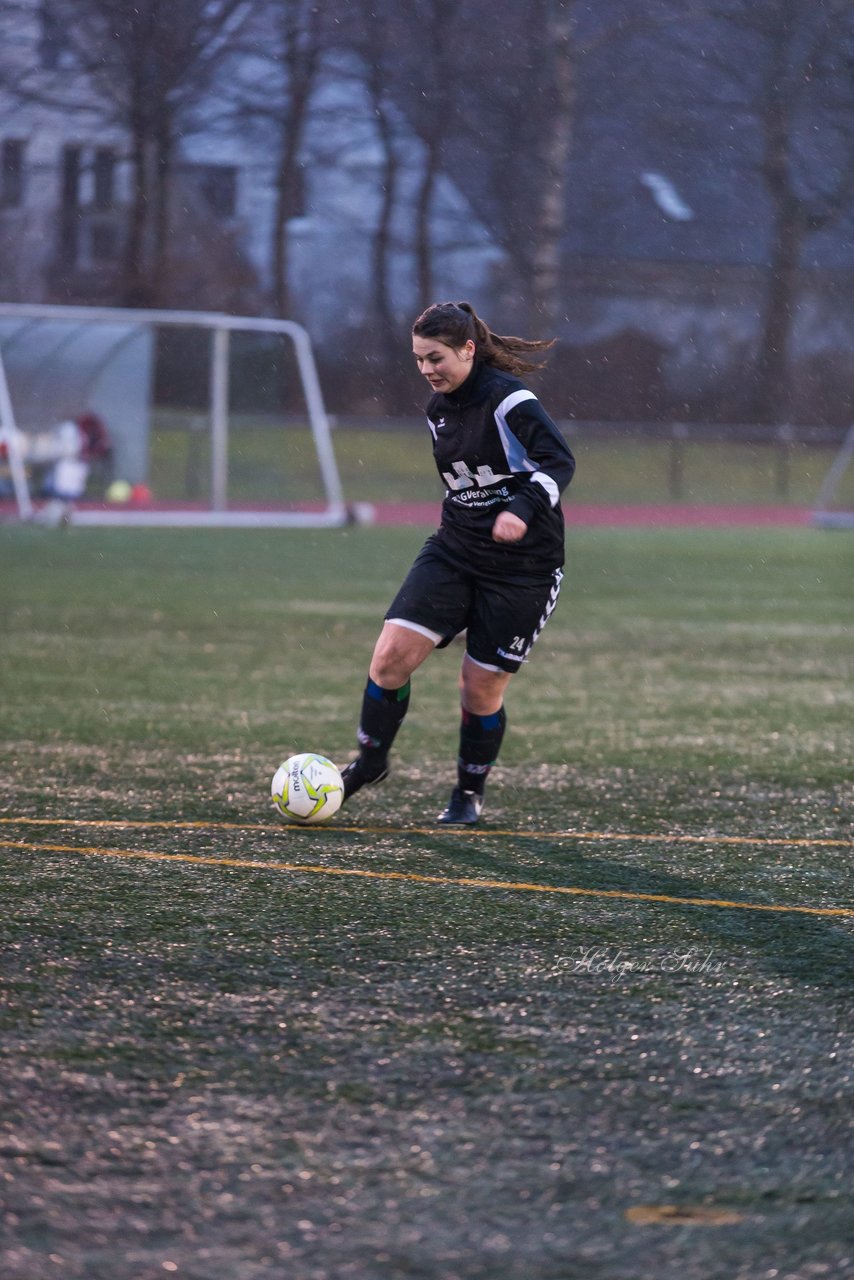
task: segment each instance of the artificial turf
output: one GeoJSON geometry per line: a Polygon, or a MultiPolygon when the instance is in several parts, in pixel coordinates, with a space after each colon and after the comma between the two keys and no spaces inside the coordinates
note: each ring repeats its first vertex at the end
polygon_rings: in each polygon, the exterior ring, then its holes
{"type": "Polygon", "coordinates": [[[0,1048],[6,1102],[0,1117],[1,1271],[8,1280],[151,1280],[169,1273],[199,1280],[403,1280],[677,1280],[793,1280],[854,1275],[851,1235],[852,678],[851,536],[813,530],[572,530],[564,597],[508,700],[510,726],[482,827],[472,832],[438,830],[434,820],[454,778],[457,645],[418,672],[391,779],[318,831],[284,827],[268,805],[270,775],[284,756],[304,748],[347,759],[372,642],[383,610],[424,533],[416,529],[221,532],[11,528],[1,530],[3,655],[0,820],[3,972],[0,1048]]]}

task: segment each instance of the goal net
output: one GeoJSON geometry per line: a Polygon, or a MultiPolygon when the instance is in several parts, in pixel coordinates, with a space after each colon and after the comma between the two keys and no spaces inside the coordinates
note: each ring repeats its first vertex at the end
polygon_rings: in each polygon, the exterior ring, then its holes
{"type": "MultiPolygon", "coordinates": [[[[0,499],[22,519],[35,518],[58,506],[75,524],[328,526],[345,524],[355,517],[345,502],[310,338],[306,330],[295,322],[212,313],[0,304],[0,499]]],[[[370,512],[357,506],[355,514],[368,519],[370,512]]]]}

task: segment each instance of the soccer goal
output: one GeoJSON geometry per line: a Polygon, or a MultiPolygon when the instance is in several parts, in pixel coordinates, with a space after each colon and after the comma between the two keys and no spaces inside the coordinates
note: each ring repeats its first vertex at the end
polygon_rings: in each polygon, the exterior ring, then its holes
{"type": "Polygon", "coordinates": [[[106,421],[118,483],[98,498],[66,501],[65,517],[80,525],[337,526],[371,516],[366,507],[346,505],[310,338],[305,328],[291,321],[197,312],[0,304],[0,430],[7,497],[22,519],[39,518],[41,495],[33,491],[32,479],[36,463],[52,462],[64,466],[66,479],[72,475],[68,430],[88,414],[106,421]],[[149,494],[150,445],[155,351],[160,330],[177,329],[193,332],[207,351],[205,412],[191,415],[195,454],[206,471],[191,498],[124,501],[126,493],[149,494]],[[264,501],[255,501],[245,485],[235,493],[233,457],[229,439],[233,432],[232,393],[233,345],[239,336],[258,334],[289,346],[300,410],[255,443],[254,469],[274,488],[276,468],[295,473],[289,494],[268,491],[264,501]],[[301,480],[311,471],[311,485],[301,480]]]}
{"type": "Polygon", "coordinates": [[[839,501],[844,482],[848,477],[854,461],[854,424],[851,425],[823,481],[812,517],[813,525],[825,528],[854,528],[854,502],[842,506],[839,501]]]}

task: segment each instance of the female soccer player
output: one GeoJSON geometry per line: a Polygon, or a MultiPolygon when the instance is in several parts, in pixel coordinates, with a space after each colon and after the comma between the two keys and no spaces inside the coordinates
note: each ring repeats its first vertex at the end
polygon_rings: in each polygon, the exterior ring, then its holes
{"type": "Polygon", "coordinates": [[[460,678],[461,718],[456,785],[439,822],[469,826],[477,822],[483,809],[486,778],[499,753],[506,722],[503,699],[511,676],[523,664],[557,603],[564,560],[564,526],[559,496],[572,477],[576,462],[561,432],[517,375],[543,366],[527,357],[554,344],[495,335],[466,302],[432,304],[414,323],[411,340],[417,366],[432,388],[427,414],[437,468],[447,487],[438,531],[428,538],[390,607],[372,656],[358,730],[359,756],[342,770],[346,800],[362,787],[382,781],[389,773],[389,752],[409,705],[410,677],[434,649],[446,646],[458,633],[467,632],[460,678]]]}

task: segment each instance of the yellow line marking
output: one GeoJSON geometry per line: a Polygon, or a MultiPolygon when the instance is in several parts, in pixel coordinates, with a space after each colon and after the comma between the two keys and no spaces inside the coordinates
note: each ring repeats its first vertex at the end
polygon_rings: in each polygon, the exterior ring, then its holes
{"type": "Polygon", "coordinates": [[[383,881],[392,881],[451,887],[467,887],[634,901],[783,913],[795,913],[827,917],[854,917],[854,908],[833,907],[823,908],[794,905],[764,904],[709,898],[699,898],[618,890],[607,890],[472,877],[457,877],[284,862],[272,862],[208,855],[178,854],[153,851],[126,850],[0,840],[0,848],[72,854],[80,856],[96,856],[274,871],[360,878],[383,881]]]}
{"type": "Polygon", "coordinates": [[[664,1204],[662,1205],[636,1205],[625,1211],[625,1217],[628,1221],[638,1225],[669,1225],[682,1226],[705,1225],[730,1225],[744,1221],[744,1215],[733,1210],[700,1205],[684,1205],[664,1204]]]}
{"type": "Polygon", "coordinates": [[[854,839],[814,837],[776,837],[709,834],[661,833],[645,833],[575,830],[542,831],[492,828],[488,826],[449,830],[447,826],[427,827],[321,825],[308,827],[283,823],[240,823],[173,820],[75,819],[18,817],[0,817],[0,825],[85,827],[120,830],[144,829],[242,831],[298,835],[352,834],[369,836],[418,835],[424,836],[464,834],[466,838],[503,837],[538,841],[551,840],[606,842],[786,847],[833,848],[854,849],[854,839]]]}

